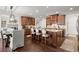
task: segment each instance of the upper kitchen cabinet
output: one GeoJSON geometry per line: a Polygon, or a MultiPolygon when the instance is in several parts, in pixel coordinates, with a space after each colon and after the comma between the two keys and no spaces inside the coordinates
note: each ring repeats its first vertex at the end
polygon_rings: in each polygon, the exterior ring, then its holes
{"type": "Polygon", "coordinates": [[[51,19],[52,24],[54,24],[58,22],[58,14],[54,14],[56,15],[51,15],[52,18],[51,19]]]}
{"type": "Polygon", "coordinates": [[[27,25],[28,21],[28,18],[24,16],[21,16],[21,25],[27,25]]]}
{"type": "Polygon", "coordinates": [[[35,25],[35,18],[32,18],[31,21],[31,25],[35,25]]]}
{"type": "Polygon", "coordinates": [[[21,25],[35,25],[35,18],[31,17],[23,16],[21,16],[21,25]]]}
{"type": "Polygon", "coordinates": [[[61,25],[65,25],[65,15],[59,15],[58,18],[58,24],[61,25]]]}
{"type": "Polygon", "coordinates": [[[47,16],[46,21],[46,26],[49,25],[51,25],[51,16],[47,16]]]}
{"type": "Polygon", "coordinates": [[[58,19],[58,14],[54,14],[56,15],[51,15],[46,17],[46,26],[49,25],[51,25],[57,23],[58,19]]]}
{"type": "Polygon", "coordinates": [[[65,23],[65,15],[54,14],[56,15],[51,15],[47,16],[46,21],[46,26],[49,25],[55,24],[64,25],[65,23]]]}

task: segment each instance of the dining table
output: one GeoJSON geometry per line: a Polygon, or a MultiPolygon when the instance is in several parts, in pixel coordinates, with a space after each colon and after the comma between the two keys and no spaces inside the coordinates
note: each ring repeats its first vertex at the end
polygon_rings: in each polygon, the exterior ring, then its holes
{"type": "Polygon", "coordinates": [[[2,34],[5,35],[6,35],[7,38],[5,43],[6,43],[5,47],[9,47],[10,41],[10,37],[12,37],[12,33],[8,32],[6,32],[2,34]]]}

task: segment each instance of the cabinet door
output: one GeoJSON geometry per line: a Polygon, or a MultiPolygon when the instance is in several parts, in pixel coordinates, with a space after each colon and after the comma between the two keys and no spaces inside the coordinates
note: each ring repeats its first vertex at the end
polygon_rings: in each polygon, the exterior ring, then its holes
{"type": "Polygon", "coordinates": [[[31,33],[31,29],[25,29],[25,33],[26,35],[30,35],[31,33]]]}
{"type": "Polygon", "coordinates": [[[21,25],[29,25],[29,21],[28,17],[22,16],[21,19],[21,25]]]}
{"type": "Polygon", "coordinates": [[[21,25],[26,25],[26,17],[21,17],[21,25]]]}
{"type": "Polygon", "coordinates": [[[46,26],[49,25],[50,25],[50,19],[46,19],[46,26]]]}
{"type": "Polygon", "coordinates": [[[58,22],[58,14],[56,15],[52,15],[52,24],[54,24],[58,22]]]}
{"type": "Polygon", "coordinates": [[[53,44],[52,42],[53,46],[57,47],[57,33],[55,32],[53,32],[53,44]]]}
{"type": "Polygon", "coordinates": [[[48,16],[46,19],[46,26],[49,25],[51,25],[51,16],[48,16]]]}
{"type": "Polygon", "coordinates": [[[31,25],[35,25],[35,19],[33,17],[31,20],[31,25]]]}
{"type": "Polygon", "coordinates": [[[51,15],[46,18],[46,26],[49,25],[50,25],[54,24],[58,22],[58,14],[54,15],[51,15]]]}
{"type": "Polygon", "coordinates": [[[32,25],[32,18],[31,17],[27,17],[26,21],[26,25],[32,25]]]}
{"type": "Polygon", "coordinates": [[[61,15],[59,16],[58,17],[58,24],[60,25],[64,25],[65,23],[65,15],[61,15]]]}

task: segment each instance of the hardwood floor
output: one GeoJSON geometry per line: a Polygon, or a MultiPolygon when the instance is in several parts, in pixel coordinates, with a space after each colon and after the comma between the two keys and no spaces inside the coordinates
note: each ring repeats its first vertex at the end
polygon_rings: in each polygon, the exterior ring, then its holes
{"type": "Polygon", "coordinates": [[[2,40],[0,38],[0,52],[10,52],[11,50],[8,46],[6,49],[5,45],[5,42],[2,43],[2,40]]]}
{"type": "Polygon", "coordinates": [[[51,46],[44,46],[44,44],[41,44],[37,42],[37,43],[32,41],[31,38],[32,37],[27,37],[24,42],[25,42],[24,47],[16,49],[15,51],[18,52],[63,52],[67,51],[60,48],[55,48],[51,46]]]}
{"type": "MultiPolygon", "coordinates": [[[[32,41],[31,38],[32,37],[26,37],[25,41],[24,42],[24,47],[18,48],[12,52],[68,52],[68,51],[61,48],[56,48],[50,45],[46,45],[46,47],[44,44],[40,44],[38,41],[37,43],[32,41]]],[[[5,48],[3,44],[2,46],[2,41],[0,39],[0,52],[10,52],[11,51],[10,48],[5,48]]],[[[73,39],[75,38],[70,38],[73,39]]]]}

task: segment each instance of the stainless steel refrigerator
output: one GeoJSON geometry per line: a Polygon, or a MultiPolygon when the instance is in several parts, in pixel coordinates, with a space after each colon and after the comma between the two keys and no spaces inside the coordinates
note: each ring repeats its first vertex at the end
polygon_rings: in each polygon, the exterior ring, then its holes
{"type": "Polygon", "coordinates": [[[78,16],[76,24],[76,27],[78,35],[78,42],[79,40],[79,16],[78,16]]]}

